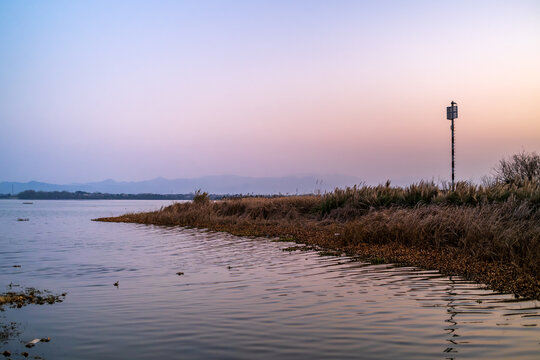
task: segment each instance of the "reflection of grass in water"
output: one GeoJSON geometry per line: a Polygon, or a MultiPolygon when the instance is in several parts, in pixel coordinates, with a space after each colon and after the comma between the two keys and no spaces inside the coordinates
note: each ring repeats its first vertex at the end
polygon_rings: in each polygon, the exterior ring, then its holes
{"type": "Polygon", "coordinates": [[[323,251],[319,251],[319,256],[334,256],[338,257],[342,255],[342,253],[338,251],[330,250],[321,250],[323,251]]]}
{"type": "Polygon", "coordinates": [[[304,248],[304,246],[293,246],[289,247],[281,249],[282,251],[287,252],[291,252],[299,250],[303,250],[304,248]]]}
{"type": "Polygon", "coordinates": [[[381,264],[387,263],[386,262],[384,258],[380,258],[376,257],[370,259],[370,263],[374,265],[381,264]]]}
{"type": "Polygon", "coordinates": [[[307,245],[298,245],[296,246],[292,246],[281,249],[281,250],[285,252],[302,251],[306,252],[307,251],[318,251],[318,255],[321,256],[334,256],[338,257],[342,255],[343,253],[339,251],[337,251],[330,249],[321,249],[320,247],[307,245]]]}
{"type": "Polygon", "coordinates": [[[292,236],[286,235],[288,236],[281,236],[276,239],[271,240],[274,242],[296,242],[296,241],[292,236]]]}

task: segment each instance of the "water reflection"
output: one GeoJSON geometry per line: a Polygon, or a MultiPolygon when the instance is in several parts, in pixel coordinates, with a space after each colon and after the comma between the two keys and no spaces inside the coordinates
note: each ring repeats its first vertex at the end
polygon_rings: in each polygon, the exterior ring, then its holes
{"type": "MultiPolygon", "coordinates": [[[[455,281],[451,275],[449,278],[449,284],[447,292],[449,298],[449,302],[447,304],[447,311],[450,317],[444,321],[450,324],[443,330],[447,331],[447,335],[451,337],[446,340],[451,344],[445,348],[444,353],[457,353],[456,348],[458,344],[456,341],[459,336],[457,332],[458,328],[458,323],[454,319],[457,313],[456,311],[455,298],[452,296],[456,295],[454,291],[455,289],[455,281]]],[[[453,357],[448,357],[445,359],[456,359],[453,357]]]]}
{"type": "MultiPolygon", "coordinates": [[[[461,278],[443,276],[437,272],[385,264],[373,265],[354,258],[322,256],[313,251],[280,251],[291,245],[263,239],[250,239],[206,231],[125,224],[90,223],[90,218],[162,206],[151,202],[96,201],[92,202],[37,202],[31,206],[0,202],[0,285],[2,289],[11,282],[68,293],[64,303],[46,307],[29,307],[4,313],[3,323],[14,321],[20,323],[21,341],[50,336],[53,341],[35,347],[36,355],[52,359],[181,358],[315,358],[413,359],[508,358],[536,359],[540,350],[539,305],[537,301],[516,301],[512,296],[496,294],[461,278]],[[29,217],[29,223],[13,221],[18,217],[29,217]],[[21,264],[22,268],[12,268],[11,264],[21,264]]],[[[16,339],[5,344],[16,350],[22,345],[16,339]]]]}

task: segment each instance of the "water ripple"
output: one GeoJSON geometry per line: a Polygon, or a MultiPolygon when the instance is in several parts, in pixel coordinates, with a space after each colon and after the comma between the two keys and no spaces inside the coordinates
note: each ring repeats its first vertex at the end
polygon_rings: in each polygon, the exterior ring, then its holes
{"type": "MultiPolygon", "coordinates": [[[[55,340],[39,346],[41,357],[56,359],[175,358],[227,358],[334,359],[361,358],[437,359],[481,358],[500,359],[536,359],[540,349],[540,304],[536,301],[523,301],[506,294],[498,294],[458,277],[444,276],[437,272],[390,264],[372,265],[362,260],[343,256],[321,256],[315,251],[280,251],[292,245],[263,239],[244,238],[203,230],[138,225],[90,222],[91,218],[160,207],[164,202],[140,201],[37,201],[30,207],[11,201],[0,201],[0,287],[12,283],[69,293],[64,303],[46,307],[28,307],[4,313],[5,319],[21,324],[22,339],[49,336],[55,340]],[[29,222],[13,222],[14,217],[29,217],[29,222]]],[[[4,345],[14,349],[22,346],[15,338],[4,345]]]]}

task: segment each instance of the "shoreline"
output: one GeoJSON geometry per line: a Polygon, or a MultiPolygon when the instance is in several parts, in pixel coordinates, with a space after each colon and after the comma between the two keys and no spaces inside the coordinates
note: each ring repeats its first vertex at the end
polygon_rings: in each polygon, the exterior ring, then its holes
{"type": "MultiPolygon", "coordinates": [[[[281,239],[275,241],[289,241],[319,247],[323,249],[358,257],[377,263],[381,262],[412,266],[432,270],[437,270],[446,275],[459,275],[466,279],[480,283],[495,291],[514,294],[517,298],[540,299],[540,280],[511,261],[489,261],[478,256],[473,256],[460,246],[411,244],[399,238],[391,239],[391,235],[376,241],[362,241],[367,237],[372,236],[373,232],[363,224],[356,221],[342,222],[301,218],[297,217],[287,221],[278,221],[274,219],[250,218],[233,216],[212,216],[221,205],[227,201],[216,202],[176,204],[158,211],[94,219],[94,221],[132,223],[167,226],[178,226],[208,229],[212,231],[226,232],[238,236],[249,236],[281,239]]],[[[403,212],[415,212],[415,209],[374,210],[365,217],[371,226],[387,226],[388,218],[394,216],[403,217],[403,212]]],[[[256,206],[261,210],[261,204],[280,200],[259,199],[256,206]]],[[[228,200],[234,204],[240,200],[228,200]]]]}

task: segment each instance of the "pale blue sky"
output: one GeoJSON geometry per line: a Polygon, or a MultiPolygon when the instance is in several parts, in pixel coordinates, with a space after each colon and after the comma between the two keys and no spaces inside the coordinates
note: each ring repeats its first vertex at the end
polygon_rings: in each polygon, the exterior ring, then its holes
{"type": "Polygon", "coordinates": [[[104,179],[139,180],[161,176],[173,178],[220,174],[259,176],[338,173],[360,176],[368,182],[449,178],[449,133],[444,111],[451,99],[460,103],[460,117],[457,121],[457,174],[460,179],[479,179],[502,157],[521,150],[540,151],[540,2],[534,1],[96,1],[5,1],[0,1],[0,181],[44,181],[60,183],[95,181],[104,179]]]}

